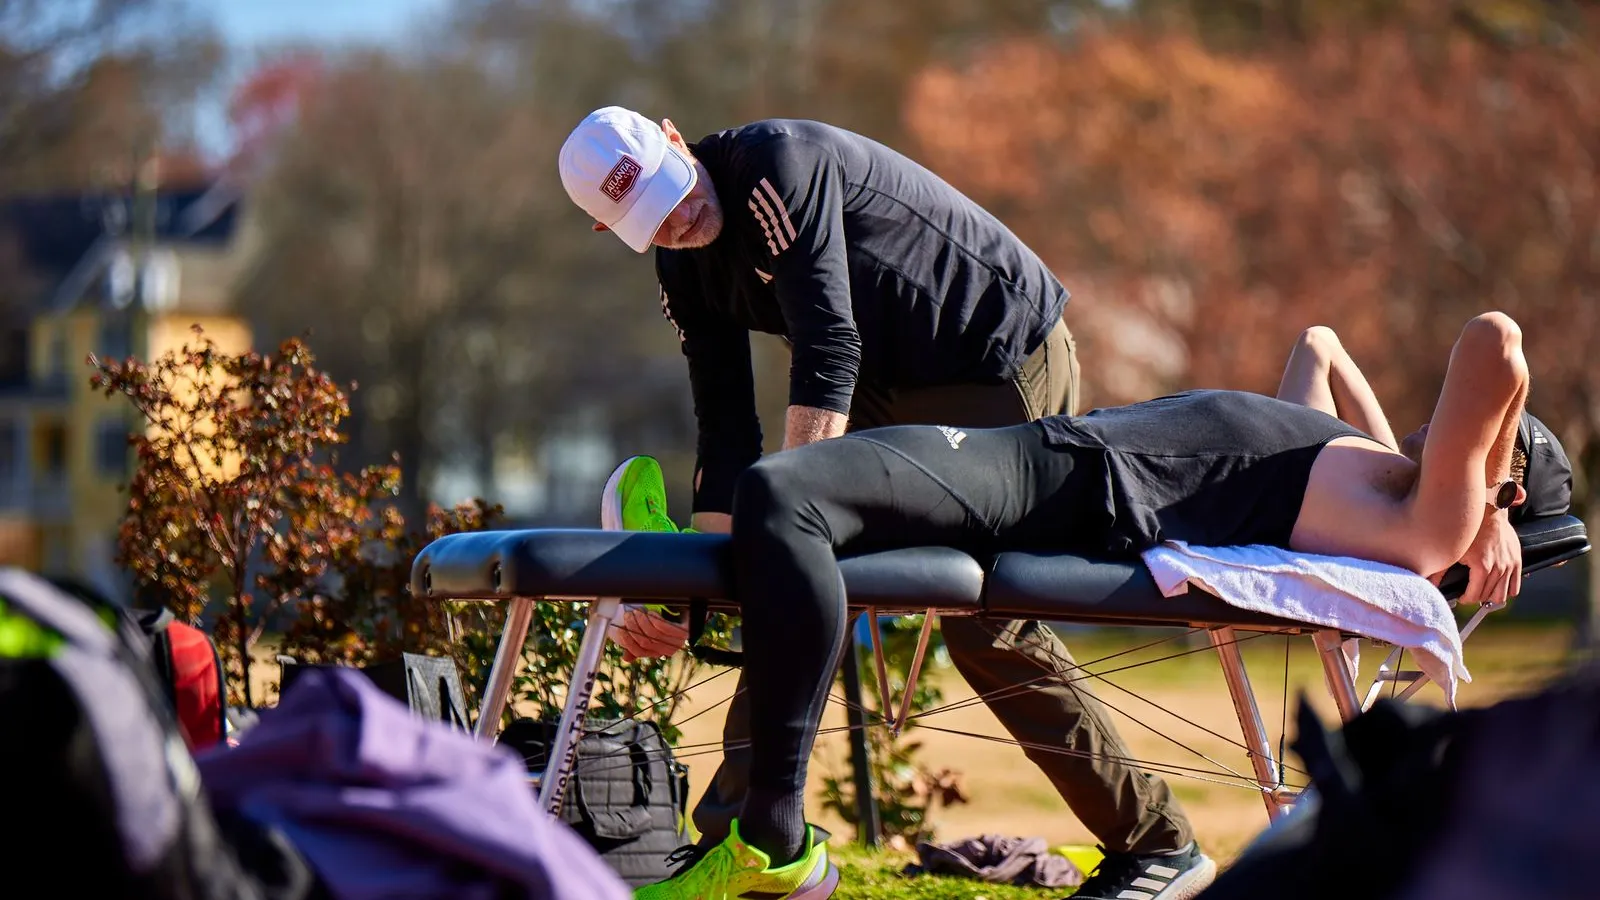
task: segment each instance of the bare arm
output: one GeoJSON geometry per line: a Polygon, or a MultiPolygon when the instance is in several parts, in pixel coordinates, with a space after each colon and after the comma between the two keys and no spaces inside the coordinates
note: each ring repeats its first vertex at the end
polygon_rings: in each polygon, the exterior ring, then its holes
{"type": "Polygon", "coordinates": [[[1506,478],[1518,420],[1527,391],[1528,377],[1518,326],[1502,314],[1489,313],[1469,321],[1452,351],[1449,367],[1422,449],[1420,464],[1359,438],[1339,438],[1329,444],[1316,459],[1292,541],[1294,547],[1308,552],[1351,556],[1388,563],[1431,577],[1461,561],[1473,571],[1465,601],[1504,598],[1508,586],[1514,594],[1520,575],[1520,545],[1504,511],[1489,511],[1488,486],[1506,478]]]}
{"type": "Polygon", "coordinates": [[[1391,449],[1398,449],[1396,438],[1376,397],[1364,375],[1344,348],[1333,330],[1323,326],[1315,326],[1304,331],[1291,352],[1277,395],[1278,399],[1311,407],[1337,417],[1369,435],[1391,449]]]}
{"type": "Polygon", "coordinates": [[[1409,499],[1404,519],[1420,553],[1431,553],[1428,571],[1438,571],[1462,559],[1482,529],[1499,525],[1505,511],[1487,514],[1488,486],[1508,478],[1519,419],[1527,396],[1529,375],[1522,349],[1520,328],[1506,315],[1489,312],[1470,321],[1456,343],[1425,443],[1415,491],[1409,499]]]}
{"type": "Polygon", "coordinates": [[[731,534],[731,514],[711,512],[697,512],[692,515],[691,528],[698,532],[708,534],[731,534]]]}
{"type": "MultiPolygon", "coordinates": [[[[844,434],[848,423],[848,417],[832,411],[802,406],[791,406],[787,408],[785,438],[783,446],[785,450],[844,434]]],[[[731,514],[703,511],[692,514],[691,528],[702,533],[731,533],[731,514]]]]}
{"type": "Polygon", "coordinates": [[[826,409],[792,405],[787,408],[785,437],[783,449],[791,449],[825,439],[841,436],[845,433],[848,420],[846,415],[826,409]]]}

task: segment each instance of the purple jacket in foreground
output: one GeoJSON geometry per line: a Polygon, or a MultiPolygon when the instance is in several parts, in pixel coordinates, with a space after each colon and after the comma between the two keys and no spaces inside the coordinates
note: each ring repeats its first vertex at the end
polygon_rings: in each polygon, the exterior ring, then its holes
{"type": "Polygon", "coordinates": [[[354,670],[312,671],[301,676],[276,709],[267,711],[236,748],[215,748],[197,758],[202,777],[215,809],[235,809],[253,820],[280,826],[337,898],[483,898],[517,896],[547,900],[627,900],[632,892],[575,833],[539,810],[519,756],[417,716],[354,670]],[[513,893],[497,893],[496,881],[513,886],[513,893]]]}

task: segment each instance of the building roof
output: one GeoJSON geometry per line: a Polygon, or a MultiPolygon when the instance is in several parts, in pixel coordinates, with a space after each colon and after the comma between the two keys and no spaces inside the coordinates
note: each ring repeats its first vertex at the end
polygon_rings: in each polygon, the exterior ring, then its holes
{"type": "MultiPolygon", "coordinates": [[[[44,284],[44,295],[35,299],[42,302],[57,294],[63,282],[100,247],[131,237],[136,199],[126,192],[95,192],[11,197],[0,202],[0,229],[13,235],[20,251],[21,263],[44,284]]],[[[206,185],[156,194],[152,237],[162,244],[225,245],[233,236],[239,221],[239,194],[221,181],[206,185]]]]}

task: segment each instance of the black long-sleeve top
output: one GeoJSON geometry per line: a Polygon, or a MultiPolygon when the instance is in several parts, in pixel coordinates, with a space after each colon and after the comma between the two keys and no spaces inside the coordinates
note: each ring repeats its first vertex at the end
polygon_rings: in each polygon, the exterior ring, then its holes
{"type": "Polygon", "coordinates": [[[676,326],[688,364],[698,426],[696,511],[729,512],[736,475],[761,456],[761,430],[755,407],[749,330],[783,335],[792,346],[789,403],[847,414],[858,381],[894,388],[965,382],[991,382],[1011,378],[1060,317],[1069,294],[1039,258],[1000,221],[923,166],[877,142],[833,126],[803,120],[766,120],[709,135],[690,147],[709,173],[725,215],[721,235],[705,248],[655,251],[663,314],[676,326]]]}

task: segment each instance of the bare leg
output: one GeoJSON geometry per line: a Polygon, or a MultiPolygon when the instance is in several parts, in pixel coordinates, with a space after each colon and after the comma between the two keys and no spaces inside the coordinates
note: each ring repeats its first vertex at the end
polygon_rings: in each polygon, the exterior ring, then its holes
{"type": "Polygon", "coordinates": [[[1277,395],[1278,399],[1311,407],[1337,417],[1366,433],[1392,449],[1397,449],[1397,442],[1380,404],[1362,372],[1343,347],[1335,332],[1324,326],[1315,326],[1302,333],[1291,353],[1277,395]]]}

